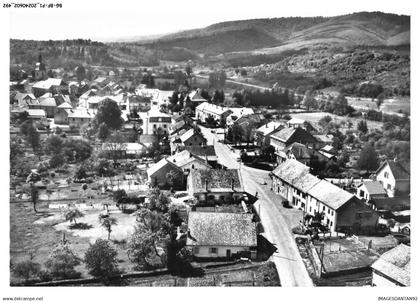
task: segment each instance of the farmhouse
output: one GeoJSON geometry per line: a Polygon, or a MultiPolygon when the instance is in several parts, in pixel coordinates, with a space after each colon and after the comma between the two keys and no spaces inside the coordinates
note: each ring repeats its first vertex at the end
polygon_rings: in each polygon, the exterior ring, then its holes
{"type": "Polygon", "coordinates": [[[256,130],[255,138],[257,146],[265,146],[270,144],[270,135],[277,131],[281,130],[283,126],[283,124],[279,122],[272,121],[267,123],[256,130]]]}
{"type": "Polygon", "coordinates": [[[204,102],[197,106],[195,110],[196,115],[196,119],[201,121],[202,123],[206,122],[206,118],[212,117],[215,120],[219,122],[225,122],[227,117],[228,116],[233,112],[229,109],[231,108],[219,106],[215,104],[211,104],[207,102],[204,102]]]}
{"type": "Polygon", "coordinates": [[[94,116],[93,112],[83,108],[75,108],[77,109],[72,109],[68,114],[68,118],[69,126],[75,127],[79,127],[85,124],[89,124],[92,120],[94,116]]]}
{"type": "Polygon", "coordinates": [[[146,113],[142,119],[143,119],[143,123],[142,127],[144,136],[145,135],[151,135],[149,134],[157,135],[158,133],[158,129],[161,129],[162,133],[164,133],[168,134],[169,132],[169,127],[171,124],[171,120],[172,122],[171,116],[165,113],[163,113],[156,109],[152,109],[146,113]]]}
{"type": "Polygon", "coordinates": [[[372,269],[372,286],[384,287],[405,286],[410,286],[410,278],[411,256],[411,247],[404,244],[399,244],[398,246],[386,252],[380,256],[378,260],[373,263],[371,267],[372,269]]]}
{"type": "Polygon", "coordinates": [[[197,212],[191,211],[188,215],[188,230],[186,246],[192,250],[193,256],[200,258],[227,258],[228,260],[243,257],[255,259],[257,254],[257,239],[256,226],[253,220],[253,214],[233,213],[205,212],[197,212]]]}
{"type": "Polygon", "coordinates": [[[377,181],[362,181],[357,187],[357,195],[360,199],[364,199],[367,202],[377,198],[383,198],[387,196],[387,194],[383,187],[381,183],[377,181]]]}
{"type": "Polygon", "coordinates": [[[288,121],[287,122],[287,127],[296,128],[301,128],[309,132],[311,132],[315,130],[313,126],[307,121],[297,118],[293,118],[288,121]]]}
{"type": "Polygon", "coordinates": [[[165,158],[164,158],[152,166],[147,170],[148,181],[151,186],[162,188],[170,188],[170,186],[174,186],[173,188],[177,189],[179,188],[183,188],[185,183],[184,178],[184,174],[181,168],[176,165],[165,158]],[[170,173],[174,174],[179,181],[178,185],[171,185],[168,180],[168,174],[170,173]]]}
{"type": "Polygon", "coordinates": [[[238,203],[243,196],[244,192],[245,192],[241,176],[237,169],[224,170],[222,169],[198,170],[193,169],[190,173],[187,180],[187,190],[191,196],[194,196],[198,201],[198,205],[209,205],[229,203],[238,203]]]}
{"type": "Polygon", "coordinates": [[[203,159],[193,154],[186,150],[177,153],[167,158],[167,160],[173,163],[179,167],[184,171],[188,171],[195,169],[211,169],[212,167],[203,159]]]}
{"type": "Polygon", "coordinates": [[[403,194],[410,194],[410,172],[408,166],[404,166],[399,162],[387,160],[376,170],[376,180],[380,182],[388,195],[390,197],[403,194]]]}
{"type": "Polygon", "coordinates": [[[303,129],[299,127],[295,128],[291,127],[287,127],[270,135],[270,143],[275,149],[277,157],[277,162],[279,163],[283,162],[284,150],[286,148],[295,142],[298,142],[309,147],[314,148],[317,141],[310,133],[303,129]]]}

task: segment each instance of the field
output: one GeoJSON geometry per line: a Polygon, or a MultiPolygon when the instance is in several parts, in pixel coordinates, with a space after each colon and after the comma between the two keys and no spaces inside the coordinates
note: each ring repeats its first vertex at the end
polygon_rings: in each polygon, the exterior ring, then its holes
{"type": "Polygon", "coordinates": [[[367,123],[368,129],[379,129],[382,127],[382,123],[380,122],[375,121],[367,120],[360,118],[348,117],[335,115],[330,113],[322,112],[312,112],[310,113],[293,113],[289,115],[293,118],[296,118],[303,119],[311,123],[316,126],[320,119],[328,115],[331,116],[333,122],[339,123],[342,122],[346,123],[348,119],[349,121],[350,119],[353,124],[351,129],[357,130],[357,125],[360,120],[365,120],[367,123]]]}

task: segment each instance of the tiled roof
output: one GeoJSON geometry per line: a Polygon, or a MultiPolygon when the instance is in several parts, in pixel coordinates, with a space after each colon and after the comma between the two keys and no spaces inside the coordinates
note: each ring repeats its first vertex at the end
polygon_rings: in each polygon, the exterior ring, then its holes
{"type": "Polygon", "coordinates": [[[410,173],[409,168],[408,166],[404,166],[399,162],[395,162],[391,160],[387,160],[379,167],[376,173],[377,173],[384,167],[388,164],[391,170],[393,175],[396,180],[409,179],[410,177],[410,173]]]}
{"type": "Polygon", "coordinates": [[[150,167],[147,171],[147,173],[149,177],[156,173],[158,171],[165,166],[169,164],[177,169],[180,169],[174,163],[170,162],[165,158],[162,159],[150,167]]]}
{"type": "Polygon", "coordinates": [[[55,99],[51,97],[52,98],[43,98],[41,99],[40,97],[40,101],[39,105],[44,106],[56,107],[56,103],[55,99]]]}
{"type": "Polygon", "coordinates": [[[209,157],[215,157],[216,155],[216,153],[213,145],[209,145],[205,146],[185,146],[185,149],[192,153],[193,154],[202,157],[208,156],[209,157]]]}
{"type": "Polygon", "coordinates": [[[321,180],[321,181],[312,187],[307,193],[312,196],[329,207],[335,210],[339,208],[350,200],[354,197],[354,195],[329,182],[325,180],[321,180]]]}
{"type": "Polygon", "coordinates": [[[248,247],[257,246],[257,241],[256,226],[253,220],[252,214],[234,213],[204,212],[196,212],[190,211],[188,217],[188,226],[189,234],[187,237],[187,245],[192,246],[244,246],[248,247]]]}
{"type": "Polygon", "coordinates": [[[289,142],[291,141],[304,143],[307,142],[313,143],[317,142],[316,140],[310,133],[299,127],[297,128],[287,127],[275,133],[270,136],[283,142],[289,142]]]}
{"type": "Polygon", "coordinates": [[[292,159],[289,159],[282,163],[278,166],[272,172],[272,174],[290,184],[294,185],[294,183],[304,176],[310,172],[310,168],[296,160],[292,159]]]}
{"type": "Polygon", "coordinates": [[[368,191],[369,195],[375,195],[382,194],[386,195],[386,191],[384,189],[381,183],[377,181],[366,181],[359,184],[359,188],[361,186],[365,186],[367,191],[368,191]]]}
{"type": "Polygon", "coordinates": [[[294,186],[303,192],[306,193],[313,187],[321,181],[322,180],[313,175],[308,173],[308,174],[305,175],[299,178],[294,182],[293,186],[294,186]]]}
{"type": "Polygon", "coordinates": [[[189,176],[192,180],[192,189],[193,193],[212,192],[230,192],[234,191],[239,192],[243,192],[244,190],[241,177],[237,169],[222,170],[224,169],[211,169],[209,170],[192,170],[189,176]]]}
{"type": "Polygon", "coordinates": [[[31,109],[27,110],[27,111],[30,117],[31,116],[38,116],[45,117],[46,115],[45,111],[41,109],[31,109]]]}
{"type": "Polygon", "coordinates": [[[293,118],[291,119],[286,123],[291,124],[304,124],[306,121],[302,119],[297,118],[293,118]]]}
{"type": "Polygon", "coordinates": [[[376,199],[369,201],[374,204],[378,211],[379,210],[385,210],[394,211],[410,209],[410,197],[385,197],[381,198],[374,198],[376,199]]]}
{"type": "Polygon", "coordinates": [[[329,135],[314,135],[314,136],[319,142],[326,143],[332,143],[333,141],[333,135],[327,134],[329,135]]]}
{"type": "Polygon", "coordinates": [[[204,102],[202,103],[196,107],[196,110],[203,111],[217,115],[221,115],[226,112],[231,111],[230,108],[226,107],[219,106],[215,104],[211,104],[207,102],[204,102]]]}
{"type": "Polygon", "coordinates": [[[264,136],[270,134],[276,130],[278,130],[283,125],[279,122],[276,122],[272,121],[262,126],[257,129],[257,133],[261,134],[264,136]]]}
{"type": "Polygon", "coordinates": [[[68,102],[63,102],[62,104],[58,106],[58,108],[67,109],[72,109],[72,108],[71,104],[67,103],[68,102]]]}
{"type": "Polygon", "coordinates": [[[297,160],[302,159],[309,159],[313,156],[316,155],[316,151],[307,147],[304,145],[300,143],[296,142],[294,142],[285,149],[286,154],[287,153],[291,152],[295,157],[297,160]]]}
{"type": "Polygon", "coordinates": [[[399,244],[398,246],[386,252],[379,257],[380,258],[371,265],[372,269],[377,271],[385,275],[399,283],[404,286],[410,286],[410,276],[411,254],[411,248],[404,244],[399,244]]]}
{"type": "Polygon", "coordinates": [[[202,135],[194,130],[195,129],[189,129],[188,131],[184,133],[179,137],[182,142],[185,142],[186,141],[195,135],[202,137],[202,135]]]}
{"type": "Polygon", "coordinates": [[[77,109],[70,110],[69,115],[68,113],[68,118],[94,118],[94,114],[90,112],[86,109],[82,108],[75,108],[77,109]]]}

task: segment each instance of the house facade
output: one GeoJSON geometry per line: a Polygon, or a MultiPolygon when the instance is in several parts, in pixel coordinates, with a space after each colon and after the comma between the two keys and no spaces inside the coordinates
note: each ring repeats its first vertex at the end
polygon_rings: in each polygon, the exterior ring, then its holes
{"type": "Polygon", "coordinates": [[[189,173],[187,181],[187,190],[190,195],[195,197],[198,201],[197,205],[202,206],[231,203],[239,203],[245,192],[241,176],[237,169],[224,170],[222,169],[198,170],[194,169],[189,173]]]}
{"type": "Polygon", "coordinates": [[[376,172],[376,180],[380,182],[385,190],[389,197],[393,197],[400,194],[409,194],[410,190],[410,173],[407,167],[404,166],[398,162],[388,160],[381,164],[381,165],[376,172]]]}
{"type": "Polygon", "coordinates": [[[188,224],[187,241],[186,246],[191,249],[194,257],[202,259],[209,258],[225,258],[229,260],[244,257],[255,259],[257,258],[257,239],[256,226],[253,220],[253,214],[235,213],[205,212],[198,212],[190,211],[188,217],[188,224]]]}
{"type": "Polygon", "coordinates": [[[227,107],[224,107],[213,104],[206,102],[202,103],[196,107],[195,112],[195,116],[197,120],[199,120],[204,123],[204,121],[205,123],[207,118],[211,117],[215,120],[219,122],[226,122],[226,118],[233,112],[227,107]]]}
{"type": "Polygon", "coordinates": [[[157,135],[158,133],[158,129],[161,129],[162,133],[169,134],[169,128],[171,124],[172,120],[170,115],[161,112],[156,109],[152,109],[145,114],[140,116],[143,120],[143,126],[142,124],[143,134],[146,135],[157,135]]]}
{"type": "Polygon", "coordinates": [[[183,173],[182,169],[175,164],[164,158],[152,166],[147,170],[148,182],[152,187],[167,188],[171,188],[171,186],[176,189],[182,190],[185,186],[184,171],[183,173]],[[168,173],[172,173],[176,176],[177,180],[175,185],[171,185],[168,180],[168,173]]]}

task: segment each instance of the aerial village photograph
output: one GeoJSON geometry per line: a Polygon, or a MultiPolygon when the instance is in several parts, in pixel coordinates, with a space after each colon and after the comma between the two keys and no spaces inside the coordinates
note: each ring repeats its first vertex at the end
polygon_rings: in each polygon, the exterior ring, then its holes
{"type": "MultiPolygon", "coordinates": [[[[85,13],[80,2],[48,2],[3,6],[10,32],[2,35],[8,55],[7,77],[2,84],[9,95],[9,109],[3,108],[9,145],[8,179],[7,233],[2,234],[6,279],[2,279],[14,300],[28,287],[44,287],[31,297],[41,300],[45,287],[268,287],[370,287],[377,301],[381,293],[373,287],[413,287],[411,279],[410,106],[410,11],[376,2],[341,7],[337,2],[331,12],[320,7],[299,12],[299,7],[288,8],[269,0],[219,11],[224,3],[218,1],[206,8],[196,1],[181,1],[180,5],[137,4],[135,12],[130,12],[129,1],[123,0],[113,16],[112,5],[87,2],[85,13]]],[[[412,296],[410,290],[395,296],[412,296]]]]}

